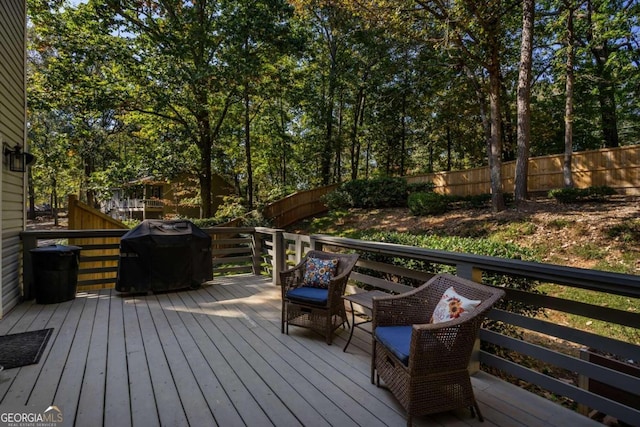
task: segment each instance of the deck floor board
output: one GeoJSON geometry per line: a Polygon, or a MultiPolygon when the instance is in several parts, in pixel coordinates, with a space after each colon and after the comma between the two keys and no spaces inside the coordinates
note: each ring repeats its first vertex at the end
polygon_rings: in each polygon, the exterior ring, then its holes
{"type": "MultiPolygon", "coordinates": [[[[44,305],[28,302],[17,307],[0,321],[0,333],[6,334],[53,327],[54,332],[39,363],[5,371],[0,382],[0,405],[61,406],[66,425],[74,426],[225,426],[403,426],[406,420],[404,412],[389,390],[370,383],[370,334],[357,328],[347,352],[342,351],[350,331],[338,329],[333,344],[328,347],[321,336],[303,328],[291,327],[289,335],[280,333],[280,289],[267,278],[247,275],[216,278],[213,284],[194,290],[138,295],[122,295],[112,290],[79,293],[73,301],[44,305]]],[[[471,379],[486,422],[481,423],[465,409],[413,419],[416,426],[481,426],[486,427],[556,425],[601,425],[552,402],[531,394],[481,371],[471,379]]]]}

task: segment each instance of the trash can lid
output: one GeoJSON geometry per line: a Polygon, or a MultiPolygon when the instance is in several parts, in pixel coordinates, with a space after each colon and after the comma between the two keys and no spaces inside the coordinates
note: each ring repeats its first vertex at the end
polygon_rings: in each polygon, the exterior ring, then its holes
{"type": "Polygon", "coordinates": [[[54,244],[35,248],[30,250],[30,252],[34,252],[43,253],[41,252],[60,253],[69,252],[81,250],[82,248],[77,246],[69,245],[63,245],[54,244]]]}

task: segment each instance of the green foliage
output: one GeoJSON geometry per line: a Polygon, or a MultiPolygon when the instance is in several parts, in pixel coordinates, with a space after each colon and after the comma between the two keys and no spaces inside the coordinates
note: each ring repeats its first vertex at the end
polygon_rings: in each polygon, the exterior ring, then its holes
{"type": "Polygon", "coordinates": [[[555,219],[550,221],[547,224],[549,227],[557,229],[561,229],[565,228],[569,226],[574,222],[566,219],[555,219]]]}
{"type": "Polygon", "coordinates": [[[353,207],[354,203],[350,193],[342,189],[343,188],[339,188],[322,196],[321,196],[320,200],[331,210],[335,210],[348,208],[353,207]]]}
{"type": "Polygon", "coordinates": [[[640,243],[640,219],[633,219],[631,220],[626,220],[620,224],[613,226],[607,231],[607,235],[612,238],[616,238],[620,239],[624,242],[629,243],[640,243]]]}
{"type": "Polygon", "coordinates": [[[417,183],[411,183],[407,185],[407,190],[408,194],[417,193],[424,193],[433,192],[435,185],[433,182],[421,182],[417,183]]]}
{"type": "Polygon", "coordinates": [[[132,229],[138,225],[139,225],[141,221],[136,219],[125,219],[120,222],[123,222],[128,228],[132,229]]]}
{"type": "Polygon", "coordinates": [[[354,180],[343,183],[339,188],[328,194],[321,200],[331,209],[347,208],[351,207],[360,208],[378,208],[399,207],[406,206],[407,200],[407,180],[403,178],[384,177],[368,180],[354,180]]]}
{"type": "Polygon", "coordinates": [[[503,238],[508,239],[516,239],[520,236],[525,235],[531,235],[535,234],[537,230],[537,226],[533,223],[528,221],[522,222],[509,222],[503,225],[500,229],[493,237],[493,239],[497,239],[499,240],[503,238]]]}
{"type": "MultiPolygon", "coordinates": [[[[352,178],[464,169],[486,165],[486,142],[477,96],[487,99],[484,64],[473,62],[473,58],[487,58],[483,23],[499,19],[495,40],[520,33],[520,10],[498,2],[472,9],[465,3],[443,3],[428,12],[397,17],[393,8],[364,10],[355,2],[321,2],[273,0],[174,2],[122,0],[103,2],[59,2],[28,1],[29,15],[28,78],[29,140],[38,161],[32,169],[37,200],[49,202],[50,197],[82,192],[98,195],[132,180],[151,175],[168,178],[186,172],[202,177],[210,173],[208,166],[234,184],[239,195],[264,203],[294,191],[352,178]],[[443,51],[441,35],[472,34],[450,44],[443,51]],[[450,61],[464,55],[466,74],[450,61]],[[416,27],[432,33],[417,35],[416,27]]],[[[602,146],[616,123],[601,124],[606,104],[616,112],[620,146],[638,143],[637,103],[640,79],[628,39],[637,20],[637,6],[627,8],[619,2],[607,2],[576,30],[574,145],[578,151],[602,146]],[[595,53],[604,54],[605,67],[596,67],[595,53]]],[[[541,16],[555,16],[559,19],[540,19],[535,30],[540,43],[551,48],[533,51],[534,74],[549,76],[533,86],[531,155],[555,154],[564,151],[564,99],[562,95],[565,69],[559,50],[566,26],[562,5],[541,4],[541,16]]],[[[429,193],[432,183],[373,189],[357,186],[348,197],[338,194],[327,204],[336,207],[374,207],[404,205],[406,193],[429,193]]],[[[504,111],[515,110],[517,73],[502,74],[504,111]]],[[[517,65],[519,45],[501,44],[497,58],[507,71],[517,65]]],[[[455,200],[456,206],[485,207],[489,199],[455,200]]],[[[211,193],[207,179],[202,179],[199,198],[211,193]]],[[[515,130],[506,128],[504,142],[515,140],[515,130]]]]}
{"type": "Polygon", "coordinates": [[[549,191],[548,196],[555,199],[560,203],[573,203],[591,201],[603,201],[609,196],[616,194],[615,189],[607,186],[594,186],[586,188],[569,188],[553,189],[549,191]]]}
{"type": "Polygon", "coordinates": [[[606,257],[607,250],[600,245],[596,243],[586,243],[586,244],[574,247],[571,252],[575,253],[578,257],[589,260],[598,260],[606,257]]]}
{"type": "MultiPolygon", "coordinates": [[[[511,243],[503,243],[481,238],[464,238],[452,236],[421,235],[393,232],[362,232],[356,237],[363,240],[399,244],[438,250],[529,261],[538,261],[534,252],[511,243]]],[[[361,258],[387,263],[434,274],[447,272],[455,274],[455,267],[446,265],[432,264],[427,262],[373,253],[362,253],[361,258]]],[[[518,289],[539,294],[537,287],[539,283],[533,280],[488,273],[483,276],[484,283],[500,287],[518,289]]],[[[524,314],[533,315],[539,312],[537,308],[503,299],[499,307],[524,314]]],[[[417,287],[421,283],[414,280],[389,276],[369,271],[365,273],[417,287]]]]}
{"type": "Polygon", "coordinates": [[[217,210],[215,216],[216,219],[220,220],[220,222],[225,222],[237,218],[244,216],[247,212],[247,210],[243,203],[242,198],[235,196],[223,196],[223,204],[220,205],[217,210]]]}
{"type": "Polygon", "coordinates": [[[449,208],[449,199],[447,196],[432,192],[428,193],[419,192],[410,194],[408,198],[408,207],[412,214],[418,216],[435,215],[445,213],[449,208]]]}
{"type": "MultiPolygon", "coordinates": [[[[470,208],[482,208],[490,205],[491,201],[491,194],[481,194],[477,195],[473,195],[467,196],[462,199],[466,206],[470,208]]],[[[507,202],[507,200],[504,201],[507,202]]]]}

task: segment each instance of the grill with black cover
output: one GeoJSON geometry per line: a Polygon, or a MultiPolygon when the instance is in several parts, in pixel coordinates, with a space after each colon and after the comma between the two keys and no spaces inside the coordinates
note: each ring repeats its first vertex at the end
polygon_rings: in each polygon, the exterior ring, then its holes
{"type": "Polygon", "coordinates": [[[162,291],[197,287],[213,278],[211,239],[209,235],[188,220],[145,220],[122,237],[120,244],[120,256],[115,290],[122,292],[162,291]]]}

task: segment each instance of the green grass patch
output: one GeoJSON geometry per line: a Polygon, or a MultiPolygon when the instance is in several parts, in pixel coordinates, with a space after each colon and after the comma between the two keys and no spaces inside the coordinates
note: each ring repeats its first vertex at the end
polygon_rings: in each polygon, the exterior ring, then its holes
{"type": "Polygon", "coordinates": [[[619,239],[626,243],[640,243],[640,219],[633,219],[631,220],[626,220],[619,224],[613,226],[607,231],[607,235],[611,238],[619,239]]]}
{"type": "Polygon", "coordinates": [[[600,260],[606,257],[607,252],[601,245],[594,243],[587,243],[587,244],[580,246],[573,247],[570,251],[574,255],[583,259],[590,260],[600,260]]]}
{"type": "Polygon", "coordinates": [[[547,226],[558,230],[566,228],[576,223],[574,222],[576,221],[571,221],[567,219],[563,219],[559,218],[561,219],[555,219],[548,222],[547,221],[547,226]]]}
{"type": "Polygon", "coordinates": [[[531,235],[535,234],[537,230],[537,225],[529,221],[525,222],[511,222],[501,225],[500,230],[492,235],[492,239],[500,241],[501,240],[509,240],[517,238],[524,235],[531,235]]]}
{"type": "Polygon", "coordinates": [[[344,231],[340,225],[344,223],[344,219],[348,217],[349,213],[348,209],[341,209],[337,210],[333,210],[323,216],[315,217],[308,221],[303,221],[301,224],[305,234],[330,234],[338,236],[341,236],[344,231]]]}
{"type": "MultiPolygon", "coordinates": [[[[614,309],[636,313],[640,312],[640,299],[604,293],[582,289],[551,284],[542,284],[537,288],[541,291],[551,296],[568,300],[577,301],[596,306],[607,307],[614,309]]],[[[620,325],[603,321],[591,319],[581,316],[570,314],[565,314],[567,322],[574,328],[587,331],[615,339],[636,344],[640,344],[640,329],[620,325]]]]}

